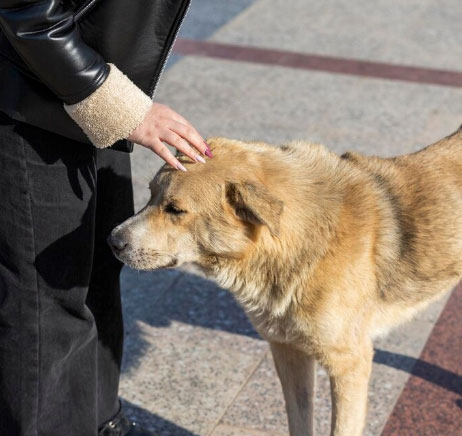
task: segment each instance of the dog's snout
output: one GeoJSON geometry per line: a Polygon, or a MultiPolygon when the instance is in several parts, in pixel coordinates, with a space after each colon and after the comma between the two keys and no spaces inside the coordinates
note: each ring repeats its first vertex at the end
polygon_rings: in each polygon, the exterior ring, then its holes
{"type": "Polygon", "coordinates": [[[120,234],[113,232],[108,236],[107,241],[108,243],[111,248],[116,251],[122,251],[128,244],[128,243],[120,234]]]}

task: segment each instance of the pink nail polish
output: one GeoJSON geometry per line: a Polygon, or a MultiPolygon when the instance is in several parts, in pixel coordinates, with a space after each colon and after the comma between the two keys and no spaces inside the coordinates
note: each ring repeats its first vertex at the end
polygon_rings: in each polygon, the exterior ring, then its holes
{"type": "Polygon", "coordinates": [[[209,148],[208,146],[205,151],[205,155],[210,158],[213,158],[213,155],[210,149],[209,148]]]}
{"type": "Polygon", "coordinates": [[[206,162],[201,156],[197,155],[195,156],[195,160],[201,163],[205,164],[206,162]]]}
{"type": "Polygon", "coordinates": [[[178,169],[185,172],[188,170],[180,163],[178,163],[177,168],[178,169]]]}

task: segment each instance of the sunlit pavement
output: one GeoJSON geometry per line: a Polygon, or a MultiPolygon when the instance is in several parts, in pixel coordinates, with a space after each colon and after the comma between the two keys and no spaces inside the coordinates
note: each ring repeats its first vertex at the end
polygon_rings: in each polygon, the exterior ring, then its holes
{"type": "MultiPolygon", "coordinates": [[[[295,139],[323,143],[336,152],[351,150],[383,156],[412,152],[453,132],[462,122],[462,4],[456,0],[400,0],[315,2],[310,0],[194,0],[155,98],[175,109],[191,121],[203,136],[224,136],[249,140],[261,139],[276,144],[295,139]]],[[[229,293],[189,269],[144,273],[123,269],[123,291],[126,331],[124,367],[120,392],[129,415],[163,435],[246,436],[288,434],[282,393],[266,343],[259,338],[229,293]]],[[[458,289],[446,298],[377,344],[369,393],[369,409],[366,435],[423,436],[462,436],[462,325],[462,289],[458,289]]],[[[150,152],[138,146],[132,156],[136,207],[140,209],[149,197],[148,183],[162,163],[150,152]]],[[[319,367],[316,406],[317,435],[329,435],[330,422],[329,385],[324,371],[319,367]]]]}

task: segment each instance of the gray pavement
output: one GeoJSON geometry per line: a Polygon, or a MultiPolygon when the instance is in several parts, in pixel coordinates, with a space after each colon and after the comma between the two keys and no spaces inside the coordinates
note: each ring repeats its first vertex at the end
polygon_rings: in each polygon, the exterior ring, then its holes
{"type": "MultiPolygon", "coordinates": [[[[189,268],[141,273],[124,268],[122,282],[126,329],[126,350],[120,391],[130,415],[149,428],[159,430],[162,435],[238,436],[287,435],[287,424],[281,390],[266,343],[258,337],[242,311],[229,293],[189,268]]],[[[155,99],[170,106],[189,119],[204,136],[225,136],[249,140],[260,139],[276,144],[296,139],[323,143],[336,152],[351,150],[387,156],[414,151],[454,131],[462,122],[462,89],[402,82],[190,56],[174,56],[164,74],[155,99]]],[[[454,0],[366,1],[257,0],[194,0],[181,37],[260,47],[442,69],[462,70],[462,4],[454,0]]],[[[420,353],[444,303],[440,301],[410,323],[377,342],[373,374],[369,392],[370,402],[366,436],[379,435],[420,353]]],[[[148,183],[161,165],[161,160],[142,147],[136,147],[132,159],[136,209],[142,208],[149,196],[148,183]]],[[[319,435],[328,435],[330,406],[328,382],[324,371],[319,368],[315,424],[319,435]]]]}

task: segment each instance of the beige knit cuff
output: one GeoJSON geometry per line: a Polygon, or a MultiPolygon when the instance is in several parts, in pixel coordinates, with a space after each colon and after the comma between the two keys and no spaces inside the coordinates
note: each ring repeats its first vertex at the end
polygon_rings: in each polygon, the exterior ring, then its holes
{"type": "Polygon", "coordinates": [[[90,95],[80,102],[72,105],[64,105],[65,110],[70,116],[82,129],[94,145],[99,148],[106,148],[121,139],[126,139],[142,122],[146,114],[152,106],[151,98],[140,89],[113,64],[109,64],[110,72],[103,84],[90,95]]]}

